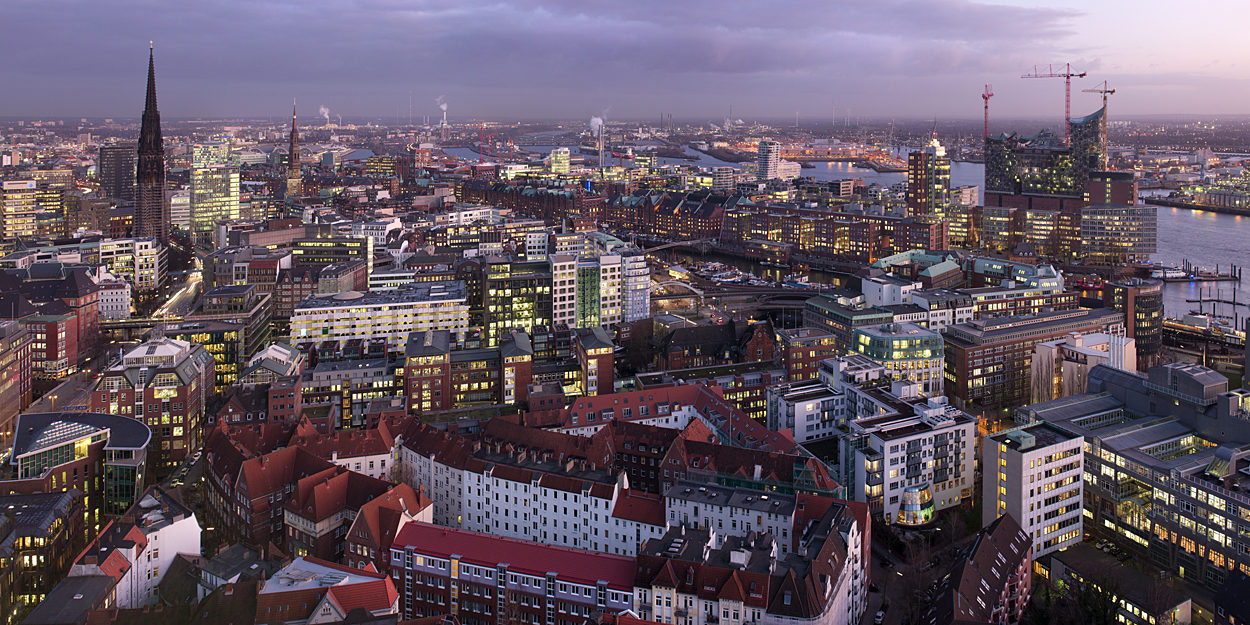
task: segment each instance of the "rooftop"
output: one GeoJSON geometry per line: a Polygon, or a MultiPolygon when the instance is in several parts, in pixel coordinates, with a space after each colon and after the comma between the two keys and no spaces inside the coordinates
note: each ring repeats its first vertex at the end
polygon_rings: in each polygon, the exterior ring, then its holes
{"type": "Polygon", "coordinates": [[[299,557],[274,575],[260,590],[260,595],[269,594],[370,582],[386,577],[370,569],[356,569],[327,562],[312,557],[299,557]]]}
{"type": "Polygon", "coordinates": [[[709,505],[730,506],[737,508],[788,516],[794,513],[796,506],[796,496],[778,493],[765,493],[755,489],[735,488],[688,480],[678,480],[664,493],[667,499],[680,499],[709,505]]]}
{"type": "Polygon", "coordinates": [[[104,449],[146,449],[151,437],[151,431],[145,424],[133,418],[99,413],[62,412],[21,414],[18,418],[10,463],[16,465],[19,457],[108,431],[108,436],[104,449]]]}
{"type": "Polygon", "coordinates": [[[375,306],[386,306],[445,301],[463,301],[468,297],[465,281],[455,280],[453,281],[419,282],[402,285],[397,290],[360,292],[356,291],[311,296],[296,306],[297,314],[301,312],[307,313],[316,311],[320,309],[375,306]]]}

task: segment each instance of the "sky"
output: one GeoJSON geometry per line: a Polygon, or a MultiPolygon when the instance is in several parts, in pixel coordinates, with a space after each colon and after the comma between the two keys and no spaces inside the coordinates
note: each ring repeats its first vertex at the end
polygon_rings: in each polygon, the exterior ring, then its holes
{"type": "Polygon", "coordinates": [[[139,117],[143,103],[149,40],[154,42],[160,110],[163,118],[286,116],[295,98],[303,117],[315,117],[320,107],[343,117],[436,118],[441,95],[451,118],[557,118],[658,119],[664,112],[679,120],[734,118],[824,120],[905,118],[981,118],[985,84],[993,84],[992,119],[1062,119],[1063,79],[1020,79],[1036,65],[1065,62],[1089,75],[1072,81],[1074,117],[1097,109],[1101,96],[1080,89],[1111,86],[1110,116],[1242,114],[1250,95],[1250,62],[1244,59],[1241,28],[1250,21],[1250,5],[1233,0],[1178,3],[1153,0],[1003,0],[993,3],[958,0],[553,0],[536,2],[451,0],[2,0],[0,14],[6,36],[0,116],[139,117]]]}

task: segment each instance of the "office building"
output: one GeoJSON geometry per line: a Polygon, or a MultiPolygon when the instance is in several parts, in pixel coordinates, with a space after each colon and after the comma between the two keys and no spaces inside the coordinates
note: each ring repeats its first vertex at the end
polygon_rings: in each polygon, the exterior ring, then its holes
{"type": "Polygon", "coordinates": [[[1031,360],[1030,374],[1031,401],[1040,402],[1086,393],[1089,372],[1098,365],[1106,365],[1126,371],[1137,371],[1137,360],[1134,340],[1118,334],[1083,334],[1074,332],[1061,339],[1037,344],[1031,360]]]}
{"type": "Polygon", "coordinates": [[[757,150],[757,179],[761,181],[767,181],[780,178],[781,174],[780,169],[780,162],[781,146],[779,142],[765,140],[759,142],[757,150]]]}
{"type": "Polygon", "coordinates": [[[156,93],[153,51],[150,50],[146,99],[141,124],[137,155],[136,180],[135,237],[154,237],[163,245],[169,245],[171,219],[169,206],[166,196],[166,185],[164,151],[156,93]]]}
{"type": "Polygon", "coordinates": [[[983,462],[988,476],[983,494],[983,526],[988,527],[997,519],[1005,515],[1018,522],[1029,540],[1034,558],[1080,543],[1083,536],[1082,496],[1083,492],[1084,438],[1051,423],[1040,422],[999,432],[984,438],[983,462]]]}
{"type": "Polygon", "coordinates": [[[1106,307],[1125,313],[1126,335],[1135,342],[1137,369],[1146,371],[1162,362],[1163,352],[1163,322],[1165,315],[1163,300],[1164,283],[1160,279],[1132,279],[1105,283],[1103,290],[1103,302],[1106,307]]]}
{"type": "Polygon", "coordinates": [[[137,147],[133,144],[102,145],[99,151],[97,166],[101,185],[99,191],[107,197],[130,201],[135,200],[137,147]]]}
{"type": "Polygon", "coordinates": [[[1085,186],[1085,201],[1087,205],[1111,205],[1130,206],[1138,203],[1138,185],[1135,179],[1135,173],[1131,171],[1093,171],[1085,186]]]}
{"type": "MultiPolygon", "coordinates": [[[[143,292],[154,292],[164,285],[168,274],[168,255],[167,248],[159,243],[156,238],[142,238],[104,239],[99,243],[99,261],[106,266],[111,274],[127,279],[135,290],[143,292]]],[[[151,299],[155,293],[145,293],[140,296],[140,301],[151,299]]]]}
{"type": "Polygon", "coordinates": [[[860,327],[878,325],[889,323],[893,321],[893,312],[883,308],[867,306],[862,294],[829,294],[823,293],[805,301],[803,313],[803,326],[829,332],[834,336],[836,347],[839,353],[845,353],[851,350],[853,332],[860,327]]]}
{"type": "MultiPolygon", "coordinates": [[[[449,330],[460,342],[469,328],[469,305],[464,281],[414,283],[394,291],[370,292],[347,291],[340,293],[310,297],[296,305],[291,318],[291,341],[292,345],[314,344],[329,340],[344,341],[385,337],[390,345],[399,350],[413,331],[436,330],[449,330]]],[[[500,300],[500,307],[507,307],[506,300],[500,300]]]]}
{"type": "Polygon", "coordinates": [[[240,176],[238,167],[219,164],[202,164],[194,167],[191,173],[190,206],[190,219],[192,240],[195,245],[205,248],[216,248],[219,244],[213,237],[218,222],[239,219],[240,215],[240,176]]]}
{"type": "Polygon", "coordinates": [[[1100,365],[1090,372],[1088,393],[1017,408],[1014,416],[1020,424],[1047,422],[1084,438],[1084,522],[1091,531],[1118,538],[1118,544],[1135,557],[1149,561],[1189,581],[1217,590],[1233,570],[1250,574],[1250,556],[1242,549],[1238,532],[1243,510],[1250,514],[1250,498],[1242,493],[1250,486],[1245,477],[1249,461],[1242,450],[1249,441],[1244,426],[1250,406],[1250,393],[1242,389],[1229,390],[1228,378],[1208,368],[1190,363],[1174,363],[1151,368],[1146,377],[1100,365]]]}
{"type": "Polygon", "coordinates": [[[88,400],[92,411],[132,418],[148,425],[152,431],[155,452],[154,465],[162,467],[171,467],[199,448],[204,405],[214,392],[214,357],[202,346],[167,338],[156,338],[141,344],[123,354],[120,361],[101,372],[88,400]]]}
{"type": "Polygon", "coordinates": [[[1130,206],[1103,205],[1087,206],[1081,209],[1080,230],[1080,252],[1082,257],[1096,263],[1122,263],[1131,260],[1148,260],[1149,256],[1157,253],[1157,207],[1148,205],[1130,206]]]}
{"type": "Polygon", "coordinates": [[[945,153],[945,149],[934,136],[928,145],[921,150],[912,152],[908,154],[907,215],[944,215],[946,206],[950,203],[950,174],[951,162],[945,153]]]}
{"type": "Polygon", "coordinates": [[[5,549],[5,557],[0,560],[0,610],[11,617],[40,604],[52,586],[69,572],[75,557],[82,552],[89,535],[83,521],[88,517],[85,511],[82,492],[75,488],[57,492],[0,496],[0,548],[5,549]]]}
{"type": "Polygon", "coordinates": [[[3,181],[3,228],[0,232],[5,238],[24,237],[34,237],[37,233],[37,221],[38,203],[37,199],[38,187],[37,183],[32,180],[3,181]]]}
{"type": "MultiPolygon", "coordinates": [[[[1130,565],[1090,544],[1077,544],[1063,551],[1038,559],[1034,568],[1036,574],[1047,576],[1052,587],[1070,588],[1080,593],[1084,584],[1097,584],[1108,589],[1107,615],[1118,623],[1129,625],[1179,624],[1201,622],[1198,607],[1194,605],[1194,597],[1188,588],[1173,586],[1160,579],[1160,575],[1149,569],[1144,570],[1130,565]]],[[[1214,597],[1216,607],[1214,623],[1222,623],[1219,617],[1220,595],[1214,597]]],[[[1240,571],[1229,571],[1230,581],[1240,571]]]]}
{"type": "Polygon", "coordinates": [[[570,150],[565,147],[557,147],[552,150],[550,154],[550,172],[560,174],[568,174],[570,171],[570,150]]]}
{"type": "Polygon", "coordinates": [[[2,320],[0,324],[0,449],[7,449],[11,447],[15,431],[15,424],[19,414],[27,409],[32,401],[32,390],[33,376],[31,354],[32,347],[29,333],[23,324],[15,320],[2,320]]]}
{"type": "Polygon", "coordinates": [[[943,380],[944,342],[941,334],[912,323],[888,323],[875,326],[862,326],[854,330],[851,351],[862,355],[882,365],[888,378],[895,380],[910,380],[916,382],[924,394],[934,396],[943,395],[943,380]]]}
{"type": "MultiPolygon", "coordinates": [[[[552,264],[546,261],[524,262],[513,261],[508,255],[488,257],[483,293],[485,300],[485,341],[488,346],[497,346],[507,332],[514,328],[525,330],[537,326],[549,326],[552,322],[552,264]]],[[[577,288],[582,291],[583,268],[579,261],[577,288]]],[[[598,263],[594,263],[593,270],[586,268],[585,275],[599,275],[598,263]]],[[[598,305],[599,294],[598,289],[594,289],[594,299],[598,305]]],[[[616,295],[619,303],[619,290],[616,295]]],[[[619,266],[615,275],[619,275],[619,266]]]]}
{"type": "Polygon", "coordinates": [[[1031,395],[1031,362],[1035,345],[1063,338],[1072,333],[1114,333],[1124,328],[1124,314],[1109,309],[1071,310],[980,319],[947,327],[944,333],[945,391],[956,405],[970,412],[1004,409],[1029,403],[1031,395]]]}
{"type": "Polygon", "coordinates": [[[93,535],[104,523],[103,515],[121,515],[134,504],[143,487],[148,447],[152,437],[151,429],[143,423],[130,417],[113,414],[62,412],[19,415],[18,432],[13,441],[7,473],[0,485],[0,491],[8,495],[57,492],[67,489],[76,489],[84,494],[84,508],[87,512],[86,524],[89,535],[93,535]]]}

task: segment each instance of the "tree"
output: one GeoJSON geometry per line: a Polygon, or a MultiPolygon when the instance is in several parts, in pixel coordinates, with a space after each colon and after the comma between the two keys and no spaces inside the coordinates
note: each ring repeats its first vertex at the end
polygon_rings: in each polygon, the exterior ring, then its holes
{"type": "Polygon", "coordinates": [[[1108,568],[1099,568],[1085,573],[1080,578],[1069,581],[1070,594],[1083,623],[1090,625],[1116,625],[1119,608],[1119,597],[1122,591],[1120,578],[1108,568]]]}

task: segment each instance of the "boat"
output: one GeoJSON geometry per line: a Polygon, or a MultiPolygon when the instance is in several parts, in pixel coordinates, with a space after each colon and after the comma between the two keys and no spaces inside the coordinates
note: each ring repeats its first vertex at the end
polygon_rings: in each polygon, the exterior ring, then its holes
{"type": "Polygon", "coordinates": [[[783,279],[783,284],[789,287],[807,289],[812,287],[809,276],[798,274],[790,274],[783,279]]]}
{"type": "Polygon", "coordinates": [[[1178,268],[1170,266],[1164,266],[1151,271],[1151,278],[1158,279],[1184,279],[1191,278],[1191,275],[1178,268]]]}

